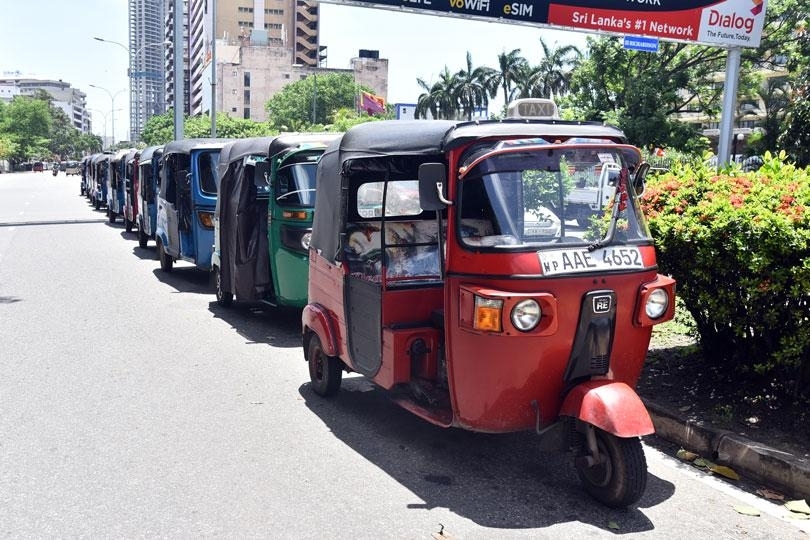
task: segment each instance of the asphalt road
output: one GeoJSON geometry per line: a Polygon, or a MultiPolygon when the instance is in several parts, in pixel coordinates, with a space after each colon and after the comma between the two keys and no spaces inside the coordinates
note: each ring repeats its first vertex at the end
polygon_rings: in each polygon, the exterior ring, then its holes
{"type": "Polygon", "coordinates": [[[490,435],[437,428],[398,408],[363,378],[349,378],[337,399],[326,401],[311,393],[299,338],[300,312],[217,306],[206,275],[181,262],[170,275],[160,272],[152,244],[143,250],[120,223],[111,225],[79,195],[79,178],[40,173],[0,174],[0,536],[11,538],[168,538],[429,539],[442,530],[447,538],[470,539],[639,537],[672,539],[694,538],[806,538],[807,525],[784,519],[784,510],[724,481],[704,475],[651,446],[644,446],[649,466],[648,490],[636,508],[625,511],[606,509],[583,494],[568,455],[538,453],[534,434],[490,435]],[[757,506],[763,514],[756,518],[736,512],[738,506],[757,506]]]}

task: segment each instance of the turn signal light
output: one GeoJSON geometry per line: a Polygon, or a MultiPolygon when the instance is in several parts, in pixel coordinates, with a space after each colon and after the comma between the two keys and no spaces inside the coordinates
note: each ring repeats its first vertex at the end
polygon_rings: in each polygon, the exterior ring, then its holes
{"type": "Polygon", "coordinates": [[[208,228],[213,228],[214,226],[213,218],[213,214],[209,212],[198,212],[198,218],[202,226],[208,228]]]}
{"type": "Polygon", "coordinates": [[[478,330],[496,332],[502,332],[501,319],[503,304],[503,300],[485,298],[475,295],[473,327],[478,330]]]}
{"type": "Polygon", "coordinates": [[[304,220],[308,220],[307,211],[296,211],[284,210],[282,214],[283,218],[287,219],[304,220]]]}

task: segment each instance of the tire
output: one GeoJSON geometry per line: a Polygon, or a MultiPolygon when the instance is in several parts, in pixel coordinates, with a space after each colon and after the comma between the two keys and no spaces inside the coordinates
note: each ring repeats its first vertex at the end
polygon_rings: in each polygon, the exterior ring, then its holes
{"type": "Polygon", "coordinates": [[[109,223],[115,223],[116,219],[116,213],[109,209],[108,210],[108,219],[109,223]]]}
{"type": "Polygon", "coordinates": [[[124,220],[125,222],[125,230],[127,233],[131,233],[133,229],[133,222],[125,218],[124,220]]]}
{"type": "Polygon", "coordinates": [[[99,210],[100,208],[100,201],[97,199],[96,198],[93,202],[95,210],[99,210]]]}
{"type": "Polygon", "coordinates": [[[163,244],[160,238],[156,238],[157,249],[157,253],[158,259],[160,263],[160,268],[165,272],[171,272],[173,265],[173,261],[172,257],[168,255],[165,251],[163,244]]]}
{"type": "Polygon", "coordinates": [[[582,458],[576,460],[576,469],[585,490],[593,497],[609,507],[624,508],[637,502],[644,493],[647,481],[647,465],[639,437],[621,438],[594,427],[599,453],[603,460],[599,465],[587,466],[582,458]]]}
{"type": "Polygon", "coordinates": [[[138,239],[139,247],[141,248],[145,248],[147,247],[148,237],[141,227],[139,227],[138,232],[138,239]]]}
{"type": "Polygon", "coordinates": [[[342,361],[337,357],[327,356],[322,347],[319,337],[314,333],[312,333],[307,346],[307,357],[312,389],[318,395],[324,397],[331,397],[338,393],[341,384],[342,376],[342,361]]]}
{"type": "Polygon", "coordinates": [[[218,304],[223,307],[230,307],[233,301],[233,297],[232,293],[223,291],[221,285],[221,274],[220,270],[218,266],[213,266],[216,299],[218,304]]]}

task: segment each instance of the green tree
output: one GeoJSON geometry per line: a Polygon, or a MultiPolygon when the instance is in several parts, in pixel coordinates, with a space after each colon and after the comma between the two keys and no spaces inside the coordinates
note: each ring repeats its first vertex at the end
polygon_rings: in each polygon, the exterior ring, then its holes
{"type": "Polygon", "coordinates": [[[795,73],[795,88],[791,98],[791,102],[778,142],[779,146],[787,152],[800,167],[810,166],[810,31],[807,27],[807,22],[797,24],[793,35],[795,39],[795,53],[788,63],[788,68],[795,73]]]}
{"type": "Polygon", "coordinates": [[[450,72],[449,68],[446,65],[443,70],[439,75],[439,80],[433,83],[428,83],[421,78],[417,78],[417,82],[424,91],[418,98],[415,113],[415,118],[427,118],[428,111],[434,119],[453,119],[457,117],[459,108],[455,95],[455,85],[456,87],[455,75],[450,72]]]}
{"type": "Polygon", "coordinates": [[[538,91],[542,97],[555,98],[567,94],[569,90],[572,71],[573,67],[577,65],[582,57],[582,53],[576,46],[568,45],[552,48],[547,45],[541,37],[540,42],[543,53],[543,59],[538,67],[537,83],[540,87],[538,91]]]}
{"type": "Polygon", "coordinates": [[[3,112],[0,118],[0,132],[14,144],[13,152],[10,156],[10,160],[17,163],[33,159],[47,157],[49,153],[48,146],[52,120],[48,102],[28,96],[16,96],[10,103],[3,107],[3,112]]]}
{"type": "Polygon", "coordinates": [[[496,71],[496,78],[495,82],[499,85],[503,93],[504,107],[513,99],[513,88],[522,71],[528,64],[527,60],[520,55],[520,49],[514,49],[508,53],[503,52],[498,55],[498,67],[496,71]]]}
{"type": "Polygon", "coordinates": [[[282,131],[302,131],[316,129],[321,129],[333,119],[336,111],[347,108],[354,109],[358,95],[361,90],[374,93],[367,87],[356,83],[350,73],[327,73],[307,76],[306,78],[287,85],[266,103],[270,126],[274,129],[282,131]],[[313,122],[313,99],[315,116],[313,122]]]}
{"type": "Polygon", "coordinates": [[[80,132],[72,124],[70,120],[64,112],[51,104],[50,106],[51,122],[50,134],[48,148],[51,154],[62,159],[70,159],[78,157],[79,153],[79,146],[80,132]]]}
{"type": "Polygon", "coordinates": [[[713,76],[724,71],[726,51],[720,48],[663,42],[658,54],[632,51],[623,48],[618,38],[602,37],[597,39],[589,38],[587,58],[581,61],[571,76],[571,96],[563,101],[577,110],[580,117],[591,120],[602,120],[608,115],[613,115],[632,143],[641,146],[669,146],[682,150],[690,150],[699,137],[697,129],[678,120],[676,113],[699,110],[711,116],[717,114],[721,89],[715,83],[713,76]]]}
{"type": "Polygon", "coordinates": [[[461,113],[470,121],[476,109],[488,106],[490,96],[494,97],[498,87],[492,83],[495,79],[495,71],[487,67],[473,67],[471,54],[467,51],[466,58],[466,68],[461,70],[456,73],[452,87],[452,95],[458,103],[461,113]]]}

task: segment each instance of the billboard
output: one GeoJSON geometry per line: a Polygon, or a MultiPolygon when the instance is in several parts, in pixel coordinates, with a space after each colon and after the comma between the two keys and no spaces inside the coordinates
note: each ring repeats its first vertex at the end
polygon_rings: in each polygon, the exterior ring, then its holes
{"type": "Polygon", "coordinates": [[[656,37],[662,39],[724,46],[757,47],[760,42],[767,0],[549,0],[514,2],[499,0],[358,0],[344,1],[328,0],[332,2],[390,9],[400,9],[431,14],[464,16],[478,19],[525,24],[534,24],[612,34],[656,37]]]}

